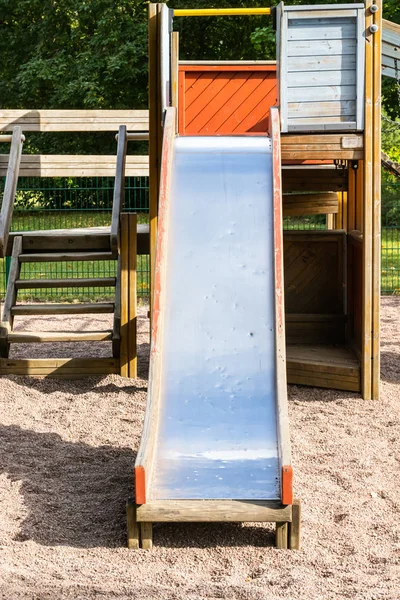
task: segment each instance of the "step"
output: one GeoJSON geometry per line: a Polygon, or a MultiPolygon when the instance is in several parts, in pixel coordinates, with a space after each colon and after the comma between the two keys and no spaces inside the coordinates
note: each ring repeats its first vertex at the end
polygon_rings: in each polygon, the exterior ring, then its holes
{"type": "Polygon", "coordinates": [[[7,339],[8,343],[32,343],[55,342],[73,342],[96,341],[105,341],[112,340],[113,334],[112,330],[106,329],[108,330],[88,331],[77,332],[71,331],[47,331],[25,332],[12,332],[8,334],[7,339]]]}
{"type": "Polygon", "coordinates": [[[116,285],[116,277],[106,277],[104,278],[80,278],[58,279],[32,279],[26,280],[22,279],[16,280],[15,285],[16,289],[31,289],[54,288],[64,288],[99,287],[112,287],[116,285]]]}
{"type": "Polygon", "coordinates": [[[20,254],[19,259],[20,263],[43,262],[54,262],[77,261],[96,261],[115,260],[117,257],[115,253],[109,252],[57,252],[52,253],[44,253],[20,254]]]}
{"type": "Polygon", "coordinates": [[[115,308],[114,303],[79,303],[59,304],[54,303],[50,304],[33,304],[23,305],[23,304],[12,307],[11,312],[13,316],[30,315],[47,315],[70,314],[96,314],[113,313],[115,308]]]}

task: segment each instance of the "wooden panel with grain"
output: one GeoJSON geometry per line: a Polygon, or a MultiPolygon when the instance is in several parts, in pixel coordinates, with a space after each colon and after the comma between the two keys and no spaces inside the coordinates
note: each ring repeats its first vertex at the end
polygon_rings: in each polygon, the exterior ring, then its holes
{"type": "Polygon", "coordinates": [[[288,343],[344,343],[346,329],[344,288],[346,277],[344,261],[345,251],[345,232],[329,231],[320,232],[313,231],[309,232],[285,232],[284,239],[286,338],[288,343]]]}
{"type": "Polygon", "coordinates": [[[0,132],[11,131],[17,125],[21,126],[23,131],[36,132],[80,132],[113,131],[117,132],[120,125],[126,125],[128,131],[149,131],[148,110],[74,110],[8,109],[0,109],[0,132]]]}
{"type": "Polygon", "coordinates": [[[268,129],[269,108],[277,104],[276,66],[271,64],[265,65],[196,65],[180,64],[179,69],[179,131],[181,135],[201,135],[257,133],[266,133],[268,129]]]}
{"type": "MultiPolygon", "coordinates": [[[[19,173],[19,177],[114,177],[116,172],[116,156],[98,155],[22,155],[19,173]]],[[[149,161],[148,156],[142,155],[126,157],[126,176],[148,176],[149,170],[149,161]]],[[[9,157],[8,155],[0,155],[0,177],[6,176],[9,157]]]]}

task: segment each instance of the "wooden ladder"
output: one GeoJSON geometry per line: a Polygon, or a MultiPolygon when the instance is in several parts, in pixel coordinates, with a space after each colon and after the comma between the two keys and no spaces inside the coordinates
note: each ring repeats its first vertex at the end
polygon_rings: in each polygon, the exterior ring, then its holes
{"type": "Polygon", "coordinates": [[[62,235],[57,231],[42,232],[36,241],[30,232],[14,234],[7,288],[0,325],[0,374],[10,373],[70,377],[98,374],[120,373],[125,376],[136,377],[136,250],[137,220],[135,214],[121,214],[124,192],[125,163],[127,140],[126,127],[120,127],[118,139],[117,167],[111,225],[106,231],[71,230],[62,235]],[[31,344],[57,342],[107,342],[112,342],[112,357],[107,358],[35,359],[9,359],[11,344],[31,344]],[[22,316],[77,315],[100,314],[113,314],[113,327],[109,329],[82,331],[61,330],[49,331],[20,331],[14,327],[15,318],[22,316]],[[28,263],[32,264],[66,262],[80,263],[89,261],[104,262],[114,261],[116,272],[114,277],[65,278],[58,279],[23,278],[23,264],[28,263]],[[18,291],[51,288],[115,288],[114,299],[109,302],[26,304],[18,303],[18,291]],[[66,242],[71,250],[66,250],[66,242]]]}

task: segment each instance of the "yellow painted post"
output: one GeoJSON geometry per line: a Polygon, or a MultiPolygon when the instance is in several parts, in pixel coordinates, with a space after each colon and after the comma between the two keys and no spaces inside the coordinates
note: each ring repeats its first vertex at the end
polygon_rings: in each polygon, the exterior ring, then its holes
{"type": "Polygon", "coordinates": [[[373,48],[373,172],[372,203],[372,261],[373,265],[372,292],[372,399],[379,399],[380,377],[380,300],[381,278],[381,62],[382,40],[382,0],[373,0],[378,9],[374,14],[373,20],[378,29],[372,36],[373,48]]]}
{"type": "Polygon", "coordinates": [[[174,9],[173,13],[174,17],[214,16],[236,16],[259,15],[271,15],[271,8],[225,8],[221,9],[215,8],[210,9],[174,9]]]}

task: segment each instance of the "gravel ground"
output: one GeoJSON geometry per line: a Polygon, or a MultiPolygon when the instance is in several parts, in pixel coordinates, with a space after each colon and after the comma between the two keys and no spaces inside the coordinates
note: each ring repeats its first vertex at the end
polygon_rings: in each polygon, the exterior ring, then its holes
{"type": "MultiPolygon", "coordinates": [[[[140,438],[146,395],[148,321],[143,307],[140,320],[140,377],[133,381],[114,376],[90,378],[82,381],[40,380],[14,376],[1,378],[0,455],[0,594],[3,599],[153,599],[162,600],[185,599],[286,600],[308,599],[398,600],[400,596],[400,504],[399,483],[400,437],[399,433],[400,393],[400,301],[396,298],[383,298],[382,393],[380,403],[363,401],[355,394],[290,386],[289,392],[296,495],[303,500],[303,548],[299,553],[273,549],[273,531],[269,525],[213,524],[155,525],[153,551],[130,551],[125,548],[125,501],[131,490],[133,465],[140,438]]],[[[48,345],[48,356],[61,355],[53,346],[48,345]]],[[[17,347],[14,356],[24,356],[17,347]]]]}

